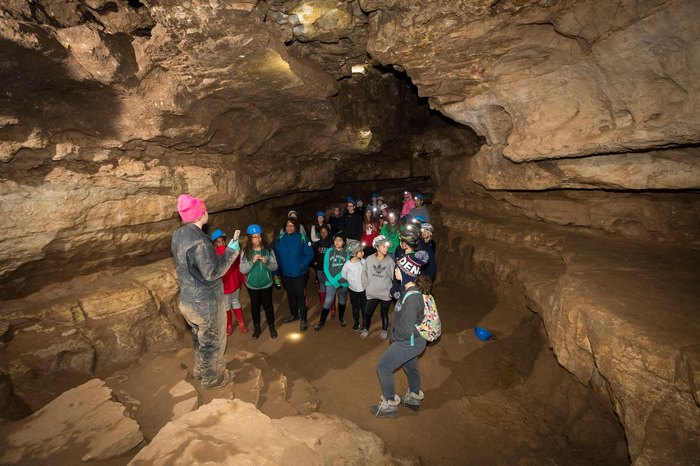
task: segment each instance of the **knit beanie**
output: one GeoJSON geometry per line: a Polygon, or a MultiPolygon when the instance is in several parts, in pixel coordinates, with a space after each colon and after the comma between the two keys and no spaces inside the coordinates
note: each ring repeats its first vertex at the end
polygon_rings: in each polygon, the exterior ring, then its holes
{"type": "Polygon", "coordinates": [[[415,280],[421,272],[421,267],[427,263],[429,257],[427,252],[423,250],[420,250],[413,253],[405,255],[396,260],[396,264],[401,273],[401,284],[404,285],[415,280]]]}
{"type": "Polygon", "coordinates": [[[189,223],[197,221],[203,216],[206,211],[206,205],[202,200],[187,194],[183,194],[178,197],[178,212],[183,222],[189,223]]]}

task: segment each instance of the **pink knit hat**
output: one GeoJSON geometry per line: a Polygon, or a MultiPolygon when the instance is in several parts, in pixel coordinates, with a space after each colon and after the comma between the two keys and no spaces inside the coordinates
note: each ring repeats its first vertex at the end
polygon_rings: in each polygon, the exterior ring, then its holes
{"type": "Polygon", "coordinates": [[[203,216],[206,210],[206,205],[202,200],[187,194],[183,194],[178,197],[178,210],[183,222],[195,222],[203,216]]]}

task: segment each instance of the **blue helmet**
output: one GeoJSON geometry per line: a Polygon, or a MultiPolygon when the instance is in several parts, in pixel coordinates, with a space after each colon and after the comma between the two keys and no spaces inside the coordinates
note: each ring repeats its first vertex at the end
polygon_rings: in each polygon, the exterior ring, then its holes
{"type": "Polygon", "coordinates": [[[221,237],[226,237],[225,233],[221,230],[219,229],[217,229],[213,231],[210,236],[210,239],[212,242],[221,237]]]}
{"type": "Polygon", "coordinates": [[[318,211],[316,214],[317,217],[325,217],[325,212],[321,211],[318,211]]]}
{"type": "Polygon", "coordinates": [[[417,214],[414,218],[415,221],[422,224],[427,222],[427,218],[426,220],[425,217],[418,215],[417,214]]]}
{"type": "Polygon", "coordinates": [[[371,198],[378,198],[378,194],[376,193],[372,193],[371,196],[371,198]]]}
{"type": "Polygon", "coordinates": [[[424,196],[421,194],[419,193],[414,196],[416,200],[417,199],[424,200],[424,196]]]}
{"type": "Polygon", "coordinates": [[[355,204],[355,200],[352,197],[348,196],[348,198],[347,196],[345,200],[346,202],[347,203],[351,203],[355,204]]]}
{"type": "Polygon", "coordinates": [[[257,224],[252,224],[247,227],[246,232],[247,235],[260,234],[262,233],[262,228],[257,224]]]}

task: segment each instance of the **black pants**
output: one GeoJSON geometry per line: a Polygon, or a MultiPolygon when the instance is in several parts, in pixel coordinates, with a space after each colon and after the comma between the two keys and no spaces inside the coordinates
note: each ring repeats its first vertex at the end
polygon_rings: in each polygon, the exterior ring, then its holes
{"type": "Polygon", "coordinates": [[[264,289],[248,289],[251,305],[251,311],[254,327],[259,329],[261,322],[261,304],[265,311],[266,321],[269,327],[274,327],[275,318],[272,297],[272,286],[264,289]]]}
{"type": "Polygon", "coordinates": [[[350,300],[352,307],[352,312],[354,323],[358,323],[361,312],[363,315],[363,321],[364,319],[364,312],[366,304],[366,298],[365,291],[357,292],[350,289],[349,292],[350,296],[350,300]]]}
{"type": "Polygon", "coordinates": [[[378,299],[369,299],[366,303],[363,319],[363,330],[369,330],[372,316],[376,308],[377,304],[380,304],[380,309],[382,324],[382,330],[388,330],[388,315],[389,307],[391,300],[386,301],[378,299]]]}
{"type": "Polygon", "coordinates": [[[292,316],[298,316],[303,320],[307,320],[307,312],[308,310],[306,302],[305,288],[307,280],[307,273],[299,277],[289,277],[282,274],[282,281],[287,293],[290,312],[292,316]]]}

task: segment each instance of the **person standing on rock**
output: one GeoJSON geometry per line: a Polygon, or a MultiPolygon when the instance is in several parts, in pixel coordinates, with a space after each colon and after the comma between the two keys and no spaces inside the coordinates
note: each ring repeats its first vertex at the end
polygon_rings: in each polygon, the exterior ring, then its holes
{"type": "Polygon", "coordinates": [[[420,270],[427,260],[427,253],[423,251],[414,252],[412,247],[418,240],[418,233],[413,229],[408,229],[401,232],[401,247],[407,251],[406,255],[396,261],[395,278],[401,282],[400,290],[394,310],[391,345],[377,363],[377,371],[382,391],[381,402],[369,408],[376,417],[394,417],[401,403],[415,410],[419,409],[424,395],[421,389],[421,382],[417,359],[425,349],[427,342],[417,330],[416,325],[420,323],[424,316],[424,302],[422,294],[429,294],[433,283],[429,278],[420,275],[420,270]],[[401,366],[408,377],[408,391],[403,400],[395,393],[393,374],[401,366]]]}
{"type": "Polygon", "coordinates": [[[223,284],[221,279],[239,255],[240,247],[236,237],[229,242],[223,255],[218,255],[209,237],[201,229],[208,221],[208,214],[205,203],[201,199],[185,194],[178,196],[178,212],[184,224],[174,232],[171,245],[172,252],[175,262],[180,291],[179,304],[180,311],[192,329],[194,352],[194,361],[193,376],[202,380],[202,387],[206,389],[222,387],[233,381],[233,374],[226,369],[224,355],[227,340],[226,335],[225,304],[223,284]]]}
{"type": "Polygon", "coordinates": [[[273,283],[272,272],[278,269],[275,253],[266,242],[262,235],[262,228],[255,223],[247,227],[248,240],[242,254],[240,267],[241,272],[247,276],[246,285],[250,297],[251,307],[251,313],[254,327],[253,338],[258,339],[261,333],[260,307],[264,308],[266,320],[271,338],[276,339],[278,335],[275,326],[275,317],[272,297],[273,283]]]}
{"type": "Polygon", "coordinates": [[[290,316],[283,321],[288,323],[300,320],[300,330],[304,331],[308,329],[307,316],[308,310],[305,292],[308,270],[314,255],[311,242],[298,231],[299,225],[296,217],[289,217],[285,225],[283,234],[278,237],[275,246],[275,251],[282,280],[287,293],[290,312],[290,316]]]}
{"type": "Polygon", "coordinates": [[[368,337],[373,314],[378,303],[380,306],[380,311],[382,326],[379,339],[387,339],[389,321],[388,314],[391,301],[391,290],[393,283],[395,263],[388,254],[391,243],[386,237],[380,235],[375,238],[373,245],[377,252],[368,257],[362,275],[362,285],[365,291],[367,301],[363,313],[363,326],[360,336],[363,340],[368,337]]]}
{"type": "MultiPolygon", "coordinates": [[[[230,336],[233,331],[232,313],[234,314],[241,332],[246,334],[248,331],[244,322],[242,306],[240,300],[240,291],[246,277],[240,272],[240,255],[222,278],[226,303],[226,311],[227,335],[230,336]]],[[[211,234],[210,238],[216,249],[217,254],[221,255],[225,254],[226,248],[226,235],[222,230],[218,229],[211,234]]]]}

